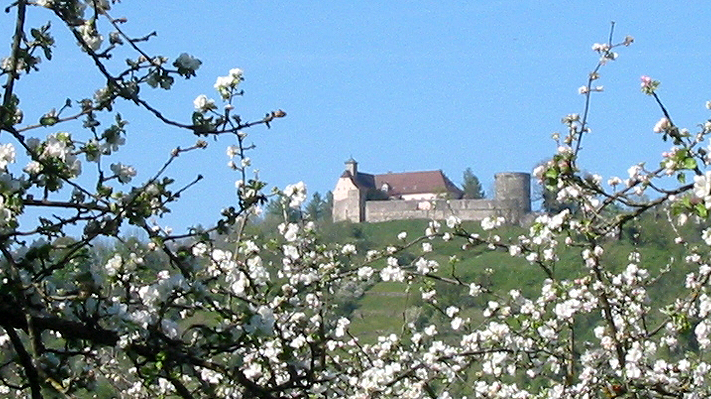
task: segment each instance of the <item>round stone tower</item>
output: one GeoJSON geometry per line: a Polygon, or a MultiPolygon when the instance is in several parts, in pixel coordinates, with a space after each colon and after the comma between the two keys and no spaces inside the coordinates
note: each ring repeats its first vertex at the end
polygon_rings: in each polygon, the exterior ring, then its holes
{"type": "Polygon", "coordinates": [[[522,220],[524,215],[531,212],[531,201],[530,184],[531,176],[529,173],[515,172],[506,172],[504,173],[499,173],[495,175],[495,199],[500,210],[509,223],[517,223],[522,220]]]}

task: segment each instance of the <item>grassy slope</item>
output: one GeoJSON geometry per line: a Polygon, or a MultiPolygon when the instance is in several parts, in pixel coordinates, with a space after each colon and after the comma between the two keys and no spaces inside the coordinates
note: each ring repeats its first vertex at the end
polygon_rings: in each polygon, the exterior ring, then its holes
{"type": "MultiPolygon", "coordinates": [[[[455,255],[461,260],[456,266],[456,273],[464,282],[476,281],[486,283],[495,288],[498,293],[504,294],[513,289],[520,290],[524,296],[535,299],[546,276],[540,269],[521,258],[513,258],[503,252],[478,249],[462,250],[463,240],[448,242],[436,240],[432,242],[435,249],[432,253],[424,254],[420,245],[413,246],[397,257],[408,261],[423,255],[440,263],[439,275],[446,276],[451,275],[451,267],[448,263],[449,257],[455,255]],[[494,272],[489,275],[484,272],[488,267],[494,272]]],[[[376,283],[359,301],[352,318],[351,331],[366,342],[371,341],[380,335],[401,330],[404,321],[416,321],[434,322],[443,320],[432,315],[432,309],[422,305],[420,284],[413,284],[408,288],[405,284],[386,282],[376,283]]],[[[683,287],[683,278],[692,268],[682,262],[683,254],[678,248],[671,248],[666,244],[674,240],[671,232],[660,230],[655,220],[643,222],[638,230],[651,232],[636,238],[634,244],[629,240],[612,240],[604,245],[606,250],[603,261],[609,269],[617,273],[623,271],[629,263],[627,257],[632,250],[637,249],[642,255],[642,267],[648,268],[653,274],[672,261],[673,269],[648,290],[653,303],[669,303],[676,294],[675,287],[683,287]]],[[[361,252],[371,248],[382,248],[389,244],[403,244],[395,238],[402,231],[408,232],[408,240],[421,236],[427,225],[426,221],[414,220],[340,226],[349,236],[344,242],[355,242],[361,252]]],[[[481,312],[486,306],[487,301],[496,299],[491,294],[475,298],[469,297],[464,289],[439,285],[438,292],[443,292],[442,304],[448,301],[462,309],[463,313],[475,320],[481,320],[481,312]]],[[[579,249],[561,246],[555,272],[558,279],[572,278],[584,275],[583,264],[579,249]]],[[[505,242],[527,232],[523,228],[507,227],[497,231],[505,242]]],[[[469,232],[482,233],[477,224],[470,224],[465,226],[469,232]]]]}

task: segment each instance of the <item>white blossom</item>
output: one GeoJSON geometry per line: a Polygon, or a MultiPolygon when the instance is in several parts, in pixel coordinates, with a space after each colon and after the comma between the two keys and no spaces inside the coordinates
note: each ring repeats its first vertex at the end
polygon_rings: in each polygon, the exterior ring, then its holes
{"type": "Polygon", "coordinates": [[[103,36],[98,33],[94,25],[91,20],[87,20],[84,24],[79,26],[77,29],[79,32],[83,41],[89,49],[93,51],[97,51],[101,47],[103,40],[103,36]]]}
{"type": "Polygon", "coordinates": [[[705,207],[708,209],[711,209],[711,171],[707,171],[702,175],[698,175],[694,176],[694,182],[693,191],[696,196],[704,200],[705,207]]]}
{"type": "Polygon", "coordinates": [[[354,255],[357,253],[356,248],[357,247],[353,244],[347,244],[343,246],[341,250],[342,254],[347,255],[354,255]]]}
{"type": "Polygon", "coordinates": [[[422,244],[422,248],[423,252],[431,252],[432,250],[432,244],[428,242],[423,242],[422,244]]]}
{"type": "Polygon", "coordinates": [[[217,109],[213,99],[209,99],[206,95],[202,94],[195,98],[193,102],[195,110],[202,112],[206,112],[210,110],[217,109]]]}
{"type": "Polygon", "coordinates": [[[307,195],[306,186],[302,181],[292,185],[288,185],[284,190],[284,194],[288,197],[289,201],[289,208],[299,208],[306,199],[306,193],[307,195]]]}
{"type": "Polygon", "coordinates": [[[137,173],[133,167],[128,165],[124,165],[120,163],[111,164],[111,169],[114,174],[121,183],[127,183],[131,181],[133,177],[135,177],[137,173]]]}
{"type": "Polygon", "coordinates": [[[9,143],[0,145],[0,170],[6,170],[8,164],[15,162],[15,149],[13,145],[9,143]]]}
{"type": "Polygon", "coordinates": [[[666,117],[662,117],[655,125],[653,129],[654,133],[661,133],[665,131],[671,126],[670,121],[666,117]]]}

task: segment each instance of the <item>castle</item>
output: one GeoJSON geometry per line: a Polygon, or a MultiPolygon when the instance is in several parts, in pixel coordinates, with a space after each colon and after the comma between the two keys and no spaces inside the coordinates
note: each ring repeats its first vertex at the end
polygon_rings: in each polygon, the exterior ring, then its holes
{"type": "Polygon", "coordinates": [[[462,220],[481,220],[487,217],[503,216],[508,223],[515,224],[521,223],[524,217],[531,212],[530,173],[499,173],[495,175],[495,194],[493,199],[461,199],[464,193],[440,171],[434,171],[380,174],[376,175],[359,172],[357,162],[351,157],[345,163],[347,167],[340,177],[333,192],[333,221],[370,222],[409,219],[444,219],[451,215],[457,216],[462,220]]]}

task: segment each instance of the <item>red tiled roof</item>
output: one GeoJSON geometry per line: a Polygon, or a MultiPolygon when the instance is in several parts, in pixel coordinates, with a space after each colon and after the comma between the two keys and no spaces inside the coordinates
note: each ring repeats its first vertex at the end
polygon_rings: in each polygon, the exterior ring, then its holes
{"type": "Polygon", "coordinates": [[[455,198],[459,198],[465,193],[447,178],[441,170],[435,171],[410,172],[400,173],[391,173],[375,175],[359,172],[354,178],[349,171],[344,171],[341,178],[350,178],[357,187],[361,189],[374,189],[381,190],[384,184],[388,184],[388,195],[391,197],[397,197],[410,194],[438,193],[451,193],[455,198]]]}
{"type": "Polygon", "coordinates": [[[391,173],[374,175],[375,184],[375,188],[381,189],[383,184],[387,184],[389,188],[388,194],[393,197],[410,194],[433,193],[451,193],[457,198],[464,194],[458,187],[447,178],[441,170],[436,171],[411,172],[401,173],[391,173]]]}

